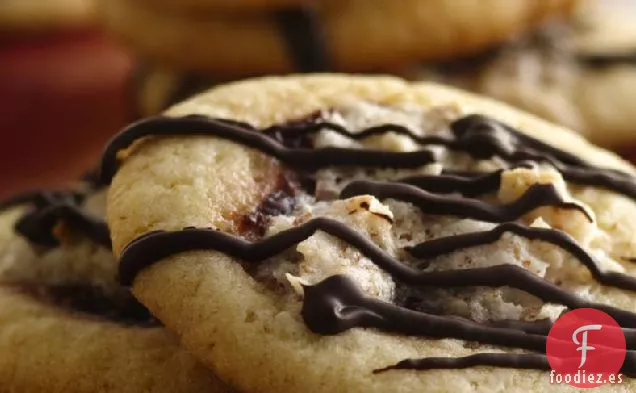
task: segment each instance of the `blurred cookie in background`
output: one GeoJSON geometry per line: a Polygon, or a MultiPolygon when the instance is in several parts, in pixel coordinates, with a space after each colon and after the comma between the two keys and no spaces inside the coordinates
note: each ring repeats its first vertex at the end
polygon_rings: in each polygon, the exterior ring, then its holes
{"type": "Polygon", "coordinates": [[[377,71],[416,60],[436,59],[475,52],[535,26],[551,15],[567,13],[572,8],[573,0],[552,0],[539,2],[531,0],[465,0],[460,3],[446,0],[329,0],[307,1],[292,7],[279,8],[271,6],[260,10],[230,10],[214,6],[221,0],[208,0],[210,8],[194,12],[188,7],[162,7],[158,0],[102,0],[99,5],[105,26],[137,53],[168,66],[193,71],[213,72],[218,75],[235,77],[269,73],[330,70],[335,71],[377,71]],[[305,57],[315,57],[315,63],[299,67],[300,52],[305,57]],[[319,62],[319,55],[328,57],[319,62]]]}
{"type": "Polygon", "coordinates": [[[49,186],[79,175],[78,169],[89,166],[98,155],[104,142],[127,121],[125,98],[126,79],[131,67],[130,59],[120,48],[102,35],[95,21],[94,3],[90,0],[12,0],[0,2],[0,106],[0,196],[38,185],[49,186]]]}
{"type": "Polygon", "coordinates": [[[0,32],[11,34],[17,32],[43,32],[51,30],[87,27],[94,23],[95,15],[95,3],[91,0],[1,0],[0,5],[0,32]]]}
{"type": "Polygon", "coordinates": [[[246,10],[253,9],[271,9],[272,7],[289,6],[293,6],[310,3],[314,3],[319,0],[141,0],[151,5],[161,6],[178,9],[188,9],[194,11],[198,11],[214,9],[246,10]]]}
{"type": "Polygon", "coordinates": [[[575,0],[553,0],[537,2],[530,0],[467,0],[460,3],[446,0],[318,0],[279,0],[272,2],[261,0],[243,0],[232,2],[225,0],[102,0],[99,4],[100,18],[105,28],[143,61],[141,79],[134,78],[136,86],[149,86],[150,93],[142,89],[132,96],[142,97],[138,113],[148,115],[165,107],[186,97],[181,95],[175,100],[170,95],[164,96],[166,80],[169,84],[180,83],[186,85],[174,87],[177,92],[193,92],[192,86],[199,85],[198,91],[210,86],[206,84],[262,75],[296,72],[361,72],[384,73],[427,60],[447,59],[481,52],[508,40],[510,36],[532,30],[554,16],[569,15],[574,8],[575,0]],[[158,87],[152,86],[159,79],[158,87]]]}
{"type": "Polygon", "coordinates": [[[582,75],[573,99],[579,104],[584,115],[586,130],[590,138],[598,143],[607,145],[619,149],[629,144],[636,147],[636,112],[633,107],[636,100],[636,2],[621,0],[590,0],[582,11],[580,21],[574,37],[577,50],[577,57],[582,65],[582,75]]]}
{"type": "Polygon", "coordinates": [[[633,125],[636,120],[636,112],[631,108],[636,99],[636,20],[636,4],[628,1],[612,0],[590,0],[581,3],[574,17],[553,20],[531,33],[514,38],[508,43],[474,56],[428,65],[411,77],[418,79],[439,80],[500,99],[548,119],[578,130],[595,143],[615,148],[621,147],[626,143],[636,142],[636,131],[633,125]]]}
{"type": "Polygon", "coordinates": [[[112,253],[108,228],[105,222],[107,189],[91,179],[87,182],[75,182],[59,188],[22,193],[0,201],[0,353],[0,391],[27,393],[131,393],[142,392],[165,393],[228,393],[230,389],[179,347],[173,336],[159,325],[147,309],[137,302],[128,289],[118,285],[116,260],[112,253]]]}

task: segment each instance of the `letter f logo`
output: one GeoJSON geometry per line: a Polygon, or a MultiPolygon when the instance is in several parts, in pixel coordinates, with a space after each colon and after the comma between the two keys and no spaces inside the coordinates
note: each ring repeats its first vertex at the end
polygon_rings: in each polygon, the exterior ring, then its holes
{"type": "Polygon", "coordinates": [[[591,350],[595,350],[595,348],[587,345],[588,341],[588,331],[593,330],[601,330],[602,325],[588,325],[582,326],[574,331],[572,339],[575,344],[580,345],[576,350],[581,352],[581,362],[578,368],[580,369],[585,363],[586,359],[587,351],[591,350]],[[582,340],[579,342],[577,335],[582,332],[582,340]]]}

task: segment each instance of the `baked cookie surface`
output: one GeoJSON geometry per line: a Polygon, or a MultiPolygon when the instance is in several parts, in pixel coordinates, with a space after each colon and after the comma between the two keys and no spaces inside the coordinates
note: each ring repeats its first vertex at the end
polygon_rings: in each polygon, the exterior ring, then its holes
{"type": "Polygon", "coordinates": [[[265,73],[343,71],[374,71],[415,61],[443,58],[476,51],[505,40],[510,35],[530,29],[551,16],[568,13],[572,8],[573,0],[532,1],[526,0],[491,0],[487,2],[472,0],[460,2],[407,0],[398,2],[390,0],[322,0],[300,7],[268,12],[247,12],[225,11],[186,13],[172,12],[137,1],[116,0],[101,3],[105,26],[140,54],[172,67],[193,71],[215,72],[220,76],[248,76],[265,73]],[[317,59],[317,52],[327,59],[317,59]]]}
{"type": "Polygon", "coordinates": [[[116,265],[109,247],[108,231],[101,217],[104,213],[105,192],[79,190],[45,191],[26,194],[1,207],[0,218],[0,353],[0,392],[227,392],[231,391],[178,345],[173,335],[166,331],[116,280],[116,265]]]}
{"type": "MultiPolygon", "coordinates": [[[[108,217],[122,278],[132,284],[134,294],[206,365],[244,391],[282,392],[491,391],[568,391],[565,386],[551,385],[546,369],[544,333],[531,333],[533,343],[518,344],[521,327],[504,329],[510,340],[501,341],[499,329],[478,338],[469,332],[511,319],[538,326],[556,318],[565,308],[592,306],[604,309],[627,327],[636,322],[634,290],[633,266],[621,258],[635,254],[631,216],[634,206],[633,168],[609,152],[594,147],[576,134],[490,100],[432,84],[409,84],[397,78],[332,76],[257,79],[218,87],[168,110],[166,118],[151,119],[130,127],[107,149],[101,175],[106,183],[114,175],[108,198],[108,217]],[[406,359],[467,356],[495,352],[504,359],[521,359],[527,370],[485,366],[438,371],[439,363],[399,363],[406,359]],[[523,357],[509,357],[515,352],[502,344],[531,351],[523,357]],[[620,290],[607,272],[614,272],[626,282],[620,290]],[[396,365],[430,370],[385,370],[396,365]],[[532,290],[528,282],[539,283],[541,290],[532,290]],[[456,330],[460,321],[471,328],[456,330]],[[162,135],[138,141],[143,136],[162,135]]],[[[632,379],[621,386],[604,386],[601,392],[634,388],[632,379]]]]}

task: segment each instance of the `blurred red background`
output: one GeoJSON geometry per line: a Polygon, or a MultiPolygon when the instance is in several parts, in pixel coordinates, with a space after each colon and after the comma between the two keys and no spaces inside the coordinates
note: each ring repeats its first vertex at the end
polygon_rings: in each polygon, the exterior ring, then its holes
{"type": "Polygon", "coordinates": [[[127,105],[126,88],[127,79],[131,69],[131,61],[123,51],[96,31],[75,31],[43,36],[0,37],[0,131],[0,197],[20,190],[57,184],[73,179],[94,165],[104,143],[127,122],[129,109],[127,105]]]}

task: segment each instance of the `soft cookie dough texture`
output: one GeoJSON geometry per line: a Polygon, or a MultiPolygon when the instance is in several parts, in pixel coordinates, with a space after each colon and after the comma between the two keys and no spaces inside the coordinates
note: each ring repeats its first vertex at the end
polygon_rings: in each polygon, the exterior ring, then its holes
{"type": "MultiPolygon", "coordinates": [[[[299,294],[274,292],[246,272],[237,261],[219,252],[197,251],[171,256],[142,271],[133,283],[133,293],[180,338],[181,343],[221,377],[242,391],[277,392],[497,392],[570,391],[567,386],[551,385],[544,371],[483,367],[459,370],[393,371],[375,375],[371,371],[407,358],[431,356],[458,356],[500,350],[484,345],[468,346],[462,341],[451,339],[431,340],[387,334],[371,329],[356,328],[334,336],[322,336],[311,333],[300,316],[299,294]]],[[[348,114],[344,123],[354,130],[371,122],[396,122],[424,130],[434,112],[452,118],[474,112],[490,116],[602,167],[616,168],[633,173],[633,168],[609,152],[593,147],[577,134],[487,99],[434,84],[409,84],[400,79],[379,77],[354,77],[333,75],[257,79],[218,87],[167,110],[168,117],[196,114],[242,121],[260,127],[304,117],[322,109],[356,107],[369,108],[348,114]],[[419,123],[408,113],[428,113],[419,123]],[[385,108],[401,108],[394,113],[383,116],[385,108]]],[[[271,186],[271,177],[280,165],[274,159],[240,145],[210,137],[163,137],[144,140],[122,155],[123,165],[113,181],[108,198],[108,219],[117,255],[130,241],[152,230],[179,230],[187,226],[210,227],[236,232],[236,219],[254,208],[271,186]]],[[[634,239],[636,205],[630,200],[610,192],[590,187],[567,187],[558,174],[545,168],[508,173],[498,199],[508,201],[533,182],[548,182],[593,212],[594,224],[582,223],[580,212],[554,209],[538,212],[532,225],[563,227],[605,261],[604,268],[630,271],[634,268],[617,260],[619,256],[636,254],[634,239]]],[[[517,262],[514,256],[534,255],[530,268],[563,273],[563,282],[593,300],[634,310],[636,299],[631,293],[597,285],[572,261],[554,247],[511,237],[473,251],[474,263],[517,262]]],[[[379,202],[368,196],[359,196],[324,207],[316,207],[307,214],[336,215],[353,208],[351,215],[341,218],[367,235],[374,227],[387,230],[375,233],[374,241],[390,245],[392,230],[400,231],[398,221],[420,216],[400,203],[379,202]],[[358,210],[366,200],[366,210],[392,211],[395,224],[358,210]]],[[[322,256],[337,255],[346,267],[348,258],[359,258],[354,250],[318,232],[296,249],[307,258],[307,268],[330,269],[322,256]]],[[[360,272],[344,269],[361,281],[368,272],[378,285],[365,288],[368,294],[390,298],[391,282],[360,264],[360,272]]],[[[424,219],[441,225],[448,234],[485,223],[424,215],[424,219]]],[[[389,136],[369,143],[401,152],[409,147],[389,136]]],[[[636,388],[629,378],[622,386],[604,386],[598,391],[628,391],[636,388]]],[[[294,223],[283,216],[275,219],[271,232],[294,223]]],[[[323,146],[338,145],[338,138],[323,138],[323,146]]],[[[487,316],[497,314],[488,301],[483,301],[487,316]]],[[[312,282],[311,274],[300,279],[312,282]]],[[[444,263],[455,263],[451,255],[444,263]]]]}
{"type": "MultiPolygon", "coordinates": [[[[91,285],[102,289],[107,296],[121,295],[115,279],[115,263],[110,252],[79,235],[67,240],[59,247],[47,250],[31,245],[14,231],[15,222],[27,208],[23,206],[0,212],[0,392],[38,392],[98,392],[102,393],[173,392],[230,392],[228,388],[178,345],[172,334],[161,327],[146,327],[122,324],[59,306],[43,296],[32,295],[33,288],[43,288],[49,285],[91,285]]],[[[96,212],[104,208],[103,191],[88,202],[97,206],[96,212]]]]}
{"type": "MultiPolygon", "coordinates": [[[[314,9],[324,32],[328,52],[337,71],[373,71],[416,61],[443,58],[474,52],[507,39],[510,35],[526,31],[551,16],[568,13],[572,8],[573,0],[465,0],[457,1],[435,0],[318,0],[309,5],[314,9]]],[[[217,11],[205,12],[179,12],[138,0],[109,0],[100,3],[105,26],[138,53],[166,65],[186,70],[214,72],[218,76],[229,75],[240,76],[294,71],[294,64],[275,18],[275,10],[256,12],[217,11]]]]}

